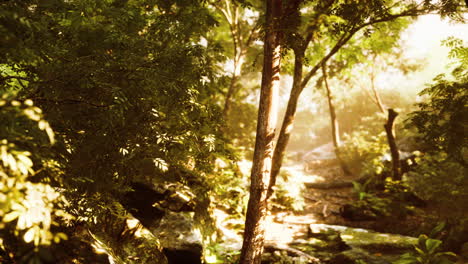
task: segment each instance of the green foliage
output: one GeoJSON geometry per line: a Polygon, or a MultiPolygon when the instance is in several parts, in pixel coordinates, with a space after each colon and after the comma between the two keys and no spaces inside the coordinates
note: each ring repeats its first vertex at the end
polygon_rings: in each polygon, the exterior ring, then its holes
{"type": "Polygon", "coordinates": [[[418,105],[419,109],[411,114],[408,120],[408,126],[417,128],[418,134],[418,140],[425,143],[419,145],[421,150],[426,152],[416,160],[417,165],[409,175],[408,180],[413,190],[422,198],[432,201],[446,218],[453,219],[461,219],[462,215],[456,213],[466,210],[465,202],[468,197],[468,181],[467,160],[468,142],[466,133],[467,125],[467,107],[466,103],[468,99],[468,77],[467,71],[468,61],[466,57],[468,50],[460,40],[449,39],[444,43],[452,48],[451,56],[458,59],[454,66],[451,76],[440,75],[435,78],[433,84],[425,89],[420,95],[426,96],[426,100],[418,105]]]}
{"type": "Polygon", "coordinates": [[[425,96],[428,100],[417,105],[419,109],[411,114],[409,120],[410,124],[418,129],[421,139],[431,151],[442,151],[448,154],[448,157],[466,166],[466,160],[468,148],[468,142],[466,133],[468,118],[466,114],[467,110],[468,90],[468,62],[467,58],[468,48],[463,46],[458,40],[450,39],[445,43],[452,48],[451,56],[455,56],[460,60],[453,71],[451,78],[444,75],[437,76],[434,80],[434,84],[423,90],[420,95],[425,96]]]}
{"type": "Polygon", "coordinates": [[[240,219],[244,217],[245,213],[248,194],[248,175],[243,173],[237,168],[233,168],[228,160],[217,159],[218,164],[213,174],[213,178],[209,178],[209,184],[213,186],[211,200],[214,206],[220,208],[229,213],[230,217],[238,218],[240,219]]]}
{"type": "Polygon", "coordinates": [[[383,192],[375,188],[372,184],[374,180],[371,178],[363,184],[357,182],[353,182],[354,188],[354,192],[358,195],[358,200],[353,202],[351,205],[353,211],[358,214],[363,216],[363,217],[376,220],[382,217],[388,218],[399,219],[405,218],[408,214],[412,214],[415,210],[415,206],[419,203],[413,199],[417,199],[410,189],[408,184],[403,181],[395,181],[388,177],[386,177],[383,192]]]}
{"type": "MultiPolygon", "coordinates": [[[[48,123],[43,117],[42,110],[34,105],[31,99],[20,101],[11,94],[3,93],[0,99],[0,121],[3,125],[0,129],[0,216],[1,220],[0,247],[7,252],[15,251],[16,244],[27,244],[32,245],[36,252],[40,246],[49,245],[68,238],[64,233],[52,231],[53,227],[58,225],[57,219],[70,218],[71,216],[63,210],[66,201],[59,191],[51,186],[50,182],[58,178],[53,172],[57,170],[56,163],[47,152],[52,150],[51,146],[55,141],[55,135],[48,123]],[[43,178],[44,172],[50,172],[49,177],[43,178]]],[[[24,262],[32,263],[38,259],[38,255],[32,254],[24,262]]]]}
{"type": "Polygon", "coordinates": [[[391,216],[390,205],[392,201],[386,198],[381,198],[367,192],[364,196],[361,192],[361,199],[357,201],[352,203],[352,210],[354,211],[366,219],[372,219],[376,220],[382,217],[387,217],[391,216]]]}
{"type": "Polygon", "coordinates": [[[401,256],[399,260],[392,263],[395,264],[447,264],[456,263],[453,259],[457,256],[451,252],[440,252],[442,241],[435,239],[428,238],[426,235],[419,235],[418,243],[415,247],[415,251],[411,253],[407,253],[401,256]]]}
{"type": "MultiPolygon", "coordinates": [[[[214,158],[226,154],[219,132],[220,117],[216,99],[217,81],[214,73],[217,57],[212,49],[198,44],[200,40],[216,22],[200,1],[114,1],[100,0],[44,1],[28,0],[2,2],[0,14],[1,50],[0,65],[0,91],[18,91],[18,102],[30,103],[29,98],[42,109],[50,125],[41,120],[33,120],[48,133],[35,133],[22,119],[11,123],[18,127],[25,126],[26,135],[13,134],[16,130],[4,130],[3,121],[0,132],[22,139],[21,144],[10,145],[10,140],[2,145],[20,166],[18,173],[25,171],[30,175],[29,167],[42,172],[33,177],[38,181],[48,179],[67,199],[66,209],[89,227],[105,225],[109,214],[116,219],[125,218],[127,213],[119,204],[130,189],[128,184],[137,181],[149,184],[175,182],[188,188],[197,197],[196,218],[207,223],[206,215],[209,202],[208,193],[215,183],[204,181],[212,171],[214,158]],[[48,148],[42,142],[53,135],[49,127],[54,127],[56,145],[48,148]],[[47,148],[54,159],[40,162],[47,148]],[[54,166],[56,170],[40,170],[43,165],[54,166]],[[57,171],[59,177],[48,177],[57,171]]],[[[38,115],[35,109],[25,108],[24,113],[31,115],[38,115]]],[[[13,163],[13,158],[8,158],[9,166],[13,163]]]]}
{"type": "Polygon", "coordinates": [[[345,135],[343,145],[340,149],[344,161],[353,171],[362,175],[369,175],[371,176],[381,174],[385,168],[383,161],[383,157],[387,155],[388,146],[384,132],[376,133],[373,132],[361,127],[361,129],[353,132],[349,135],[345,135]]]}
{"type": "Polygon", "coordinates": [[[273,209],[282,210],[292,210],[296,212],[303,211],[305,203],[304,199],[302,195],[304,188],[303,179],[301,179],[300,175],[292,175],[288,172],[282,172],[279,176],[277,182],[275,190],[271,199],[271,204],[273,209]]]}
{"type": "Polygon", "coordinates": [[[447,154],[442,151],[437,153],[427,154],[417,159],[417,166],[408,174],[408,182],[413,190],[417,195],[425,200],[429,200],[438,205],[439,209],[450,215],[460,212],[460,206],[466,208],[465,203],[468,193],[468,180],[466,176],[468,172],[466,167],[457,162],[447,158],[447,154]]]}
{"type": "Polygon", "coordinates": [[[242,99],[238,99],[241,100],[233,103],[233,108],[229,114],[228,121],[226,125],[229,132],[226,136],[231,141],[234,148],[238,152],[240,157],[244,157],[250,160],[253,156],[253,150],[252,146],[254,146],[255,142],[256,127],[257,123],[256,121],[257,111],[256,106],[250,103],[242,102],[242,99]]]}

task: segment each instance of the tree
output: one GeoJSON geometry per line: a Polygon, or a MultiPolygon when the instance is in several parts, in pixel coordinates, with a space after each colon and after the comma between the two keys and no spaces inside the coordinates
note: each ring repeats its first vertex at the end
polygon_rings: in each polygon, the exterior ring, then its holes
{"type": "Polygon", "coordinates": [[[423,102],[417,104],[418,109],[410,114],[407,122],[408,128],[417,128],[416,138],[420,152],[416,159],[417,163],[412,171],[410,171],[407,180],[414,192],[421,198],[430,202],[438,212],[439,218],[447,223],[444,241],[450,249],[456,251],[461,250],[461,245],[467,242],[468,229],[466,225],[467,218],[468,180],[467,154],[468,148],[468,139],[466,134],[468,118],[466,114],[467,110],[468,92],[468,50],[467,43],[455,38],[449,38],[444,44],[451,48],[450,57],[456,59],[453,70],[450,75],[440,74],[420,94],[423,98],[423,102]]]}
{"type": "Polygon", "coordinates": [[[458,59],[458,63],[452,72],[452,78],[448,78],[446,75],[442,74],[436,77],[433,84],[422,91],[419,95],[428,97],[426,101],[418,104],[419,109],[410,114],[409,121],[412,126],[416,127],[421,136],[421,141],[426,143],[429,151],[443,152],[447,154],[447,158],[466,166],[466,152],[468,148],[467,144],[466,127],[466,116],[464,113],[467,107],[466,103],[468,96],[466,87],[468,82],[467,76],[468,56],[468,49],[461,40],[452,38],[444,42],[447,46],[451,47],[450,57],[458,59]]]}
{"type": "MultiPolygon", "coordinates": [[[[356,1],[317,1],[309,4],[309,10],[315,10],[310,14],[306,13],[308,20],[302,23],[293,34],[295,37],[293,42],[298,48],[294,50],[295,62],[293,83],[285,115],[282,124],[274,154],[270,190],[275,184],[276,178],[281,168],[283,159],[293,125],[299,96],[312,78],[319,71],[323,64],[329,60],[353,38],[356,33],[364,29],[369,29],[383,22],[393,21],[401,17],[412,17],[437,12],[444,14],[455,14],[461,7],[459,1],[448,2],[444,1],[433,3],[422,2],[418,4],[408,1],[383,2],[379,1],[366,2],[356,1]],[[307,51],[313,53],[314,66],[303,76],[304,55],[307,51]],[[310,43],[314,44],[313,49],[308,48],[310,43]]],[[[301,16],[306,15],[297,13],[301,16]]]]}
{"type": "MultiPolygon", "coordinates": [[[[246,17],[246,11],[254,12],[249,7],[243,6],[235,0],[231,1],[227,0],[222,3],[215,1],[209,3],[214,6],[218,12],[222,14],[223,19],[227,22],[230,34],[230,41],[232,53],[229,52],[233,64],[233,68],[224,103],[223,114],[224,119],[227,120],[231,109],[233,101],[239,89],[239,84],[238,83],[243,67],[245,63],[248,50],[251,49],[254,41],[258,36],[260,23],[259,21],[251,20],[246,17]]],[[[220,33],[219,31],[215,31],[215,34],[220,33]]]]}
{"type": "Polygon", "coordinates": [[[247,211],[243,244],[241,252],[240,263],[245,264],[257,264],[261,262],[261,256],[263,251],[264,235],[265,230],[264,223],[268,210],[267,205],[268,198],[267,193],[271,170],[273,147],[275,134],[279,88],[280,60],[281,37],[280,24],[282,8],[282,0],[268,0],[266,3],[266,16],[264,46],[264,56],[260,99],[258,115],[257,130],[256,141],[251,174],[250,194],[247,211]]]}
{"type": "Polygon", "coordinates": [[[327,76],[327,71],[325,63],[322,67],[322,75],[323,81],[327,94],[327,99],[329,108],[331,125],[332,139],[336,156],[344,173],[347,175],[351,175],[351,172],[343,160],[341,156],[340,149],[341,142],[340,137],[339,124],[337,119],[335,107],[334,107],[332,91],[328,85],[327,76]]]}
{"type": "MultiPolygon", "coordinates": [[[[386,109],[376,86],[376,78],[380,72],[396,71],[406,74],[417,69],[419,64],[413,63],[402,57],[403,52],[400,42],[400,34],[410,23],[409,19],[403,19],[401,18],[397,21],[382,23],[374,29],[372,33],[366,32],[362,35],[350,41],[348,48],[340,50],[336,57],[330,60],[334,67],[333,77],[341,79],[344,85],[352,85],[356,82],[361,88],[375,104],[382,114],[386,114],[386,109]]],[[[395,140],[394,123],[397,114],[394,109],[389,109],[389,115],[384,126],[390,151],[392,157],[393,171],[393,178],[400,181],[400,164],[398,148],[395,140]]],[[[327,89],[327,95],[330,95],[330,89],[327,89]]],[[[329,104],[332,102],[329,97],[329,104]]],[[[325,74],[321,77],[325,79],[325,74]]],[[[332,120],[337,118],[332,116],[332,120]]]]}
{"type": "MultiPolygon", "coordinates": [[[[68,202],[67,211],[77,219],[66,223],[70,226],[81,226],[99,240],[110,247],[115,259],[126,259],[132,255],[141,255],[139,260],[152,259],[154,263],[164,263],[166,259],[150,239],[142,240],[122,235],[130,210],[125,207],[126,194],[132,191],[132,184],[136,182],[149,185],[173,183],[190,189],[198,198],[195,207],[197,218],[207,212],[207,194],[210,187],[205,184],[204,176],[212,170],[212,162],[222,148],[218,138],[220,111],[213,100],[216,84],[213,67],[216,61],[204,46],[197,44],[216,22],[203,4],[196,1],[89,1],[85,0],[59,1],[7,1],[1,4],[0,30],[2,34],[0,80],[2,96],[5,90],[14,90],[18,95],[18,101],[31,100],[41,109],[55,131],[56,144],[52,148],[57,159],[59,180],[51,180],[51,185],[59,190],[68,202]]],[[[40,182],[50,180],[46,170],[39,170],[34,179],[40,182]]],[[[17,258],[22,258],[20,252],[7,245],[17,258]]],[[[91,243],[90,237],[81,237],[91,243]]]]}

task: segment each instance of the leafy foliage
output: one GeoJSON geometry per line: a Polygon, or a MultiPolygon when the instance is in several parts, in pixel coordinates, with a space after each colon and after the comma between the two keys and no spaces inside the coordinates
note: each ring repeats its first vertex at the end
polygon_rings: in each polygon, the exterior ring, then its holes
{"type": "Polygon", "coordinates": [[[442,75],[435,78],[435,83],[423,91],[421,95],[428,96],[427,101],[418,104],[419,109],[411,114],[409,120],[409,125],[417,128],[420,142],[424,142],[421,147],[427,153],[418,160],[418,165],[409,178],[415,191],[422,197],[437,202],[442,210],[445,207],[449,208],[453,205],[463,205],[468,195],[467,160],[468,140],[465,132],[467,127],[467,117],[466,117],[468,94],[466,89],[468,84],[466,54],[468,49],[459,41],[454,39],[449,39],[446,43],[453,48],[451,54],[459,59],[452,73],[452,78],[442,75]]]}
{"type": "MultiPolygon", "coordinates": [[[[64,233],[52,231],[53,227],[58,225],[57,218],[70,218],[71,216],[63,210],[66,201],[59,191],[51,186],[50,182],[57,181],[57,163],[48,152],[52,150],[52,145],[55,141],[55,135],[48,123],[44,118],[41,109],[33,105],[32,100],[28,99],[22,102],[17,100],[14,96],[5,92],[0,99],[0,121],[3,125],[0,130],[0,213],[1,220],[0,225],[2,227],[0,245],[2,249],[9,251],[22,244],[31,246],[37,250],[39,246],[49,245],[53,243],[58,243],[67,237],[64,233]],[[43,176],[49,171],[48,177],[43,176]]],[[[38,261],[39,256],[33,254],[24,256],[22,262],[38,261]]]]}
{"type": "Polygon", "coordinates": [[[465,114],[467,110],[466,102],[468,99],[467,84],[468,86],[467,71],[468,63],[466,59],[466,55],[468,48],[464,48],[451,41],[452,45],[456,45],[450,54],[460,56],[460,64],[452,71],[452,79],[447,78],[445,75],[440,75],[434,79],[435,83],[431,86],[422,91],[421,96],[425,96],[429,97],[429,101],[418,104],[419,110],[414,112],[410,117],[410,121],[418,130],[421,135],[421,139],[425,142],[431,151],[442,151],[448,154],[453,159],[462,164],[466,165],[466,153],[468,148],[467,137],[465,133],[467,126],[467,118],[465,114]]]}
{"type": "Polygon", "coordinates": [[[401,256],[399,260],[392,263],[395,264],[447,264],[456,263],[452,260],[457,256],[451,252],[440,252],[440,248],[442,241],[435,239],[428,238],[426,235],[419,235],[418,243],[415,247],[415,253],[407,253],[401,256]]]}
{"type": "MultiPolygon", "coordinates": [[[[215,98],[217,80],[213,73],[213,66],[217,61],[208,48],[198,44],[200,39],[216,22],[203,4],[197,1],[113,1],[101,0],[45,1],[27,0],[1,3],[0,31],[5,34],[2,38],[0,68],[0,91],[17,91],[19,100],[40,106],[54,130],[56,143],[50,152],[57,163],[57,177],[50,180],[52,186],[60,189],[67,199],[66,209],[76,217],[76,221],[85,221],[88,227],[113,226],[112,221],[125,218],[127,213],[119,204],[129,191],[131,182],[144,182],[148,184],[174,182],[187,187],[197,196],[197,214],[203,215],[207,210],[209,185],[203,179],[212,171],[214,158],[224,152],[222,141],[218,138],[219,112],[215,98]]],[[[3,165],[11,169],[11,164],[22,165],[14,168],[23,178],[33,173],[31,160],[44,154],[43,134],[52,136],[50,127],[41,119],[33,119],[47,132],[33,138],[24,136],[22,140],[31,144],[38,144],[37,149],[28,149],[26,143],[11,145],[10,141],[2,143],[2,148],[13,156],[3,165]]],[[[37,108],[25,108],[24,113],[39,116],[37,108]]],[[[16,120],[14,125],[19,127],[28,123],[16,120]]],[[[2,134],[19,136],[6,130],[2,134]]],[[[49,174],[42,172],[41,181],[49,174]]],[[[15,117],[10,113],[6,113],[7,118],[15,117]]],[[[9,220],[15,219],[11,213],[9,220]]]]}
{"type": "Polygon", "coordinates": [[[371,175],[369,176],[380,174],[384,171],[385,167],[383,162],[383,158],[387,153],[388,147],[384,132],[376,134],[362,127],[362,130],[358,130],[346,136],[345,134],[343,146],[340,151],[343,155],[344,160],[352,170],[363,175],[371,175]]]}

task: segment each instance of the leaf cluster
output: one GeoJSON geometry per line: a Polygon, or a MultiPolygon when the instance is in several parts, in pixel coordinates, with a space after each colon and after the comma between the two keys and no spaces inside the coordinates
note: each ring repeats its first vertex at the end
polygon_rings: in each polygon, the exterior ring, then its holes
{"type": "MultiPolygon", "coordinates": [[[[211,187],[204,179],[213,169],[213,160],[225,152],[219,133],[219,111],[216,100],[217,80],[213,70],[217,59],[208,48],[197,43],[216,22],[203,4],[198,1],[183,0],[170,2],[138,0],[124,1],[52,0],[32,1],[9,1],[1,4],[0,31],[5,34],[0,61],[0,91],[17,91],[18,100],[2,104],[0,111],[9,111],[0,117],[8,126],[1,126],[0,132],[15,139],[15,145],[27,148],[30,154],[16,155],[17,159],[37,159],[44,153],[45,143],[48,139],[57,141],[50,152],[57,164],[57,177],[46,182],[46,176],[36,179],[42,183],[49,183],[67,198],[67,211],[90,226],[105,225],[105,216],[112,215],[118,220],[127,214],[119,204],[125,194],[131,190],[130,183],[135,182],[155,183],[176,182],[188,187],[199,199],[200,210],[206,210],[208,198],[206,194],[211,187]],[[28,107],[13,108],[22,102],[28,107]],[[32,125],[37,121],[39,130],[32,125]],[[32,102],[40,108],[29,106],[32,102]],[[46,118],[48,122],[42,120],[42,113],[46,118]],[[26,132],[18,134],[19,129],[26,132]]],[[[29,172],[30,166],[20,170],[29,172]]]]}

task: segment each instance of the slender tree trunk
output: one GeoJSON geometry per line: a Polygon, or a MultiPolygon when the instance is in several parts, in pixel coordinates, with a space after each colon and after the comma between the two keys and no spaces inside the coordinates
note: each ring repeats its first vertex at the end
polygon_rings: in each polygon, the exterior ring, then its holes
{"type": "MultiPolygon", "coordinates": [[[[276,179],[282,166],[282,162],[284,157],[285,149],[289,140],[290,136],[293,126],[294,119],[297,106],[297,100],[292,100],[296,102],[296,104],[290,103],[288,105],[285,116],[285,120],[283,121],[279,136],[274,152],[273,158],[272,171],[269,185],[268,198],[272,195],[274,187],[276,183],[276,179]]],[[[300,94],[301,88],[304,52],[299,50],[295,55],[295,60],[293,82],[292,92],[291,93],[290,98],[296,97],[297,99],[300,94]],[[292,94],[294,90],[296,93],[292,94]]]]}
{"type": "Polygon", "coordinates": [[[396,144],[394,132],[394,123],[395,119],[398,115],[398,113],[392,109],[388,109],[388,119],[385,125],[384,126],[386,133],[388,142],[390,149],[392,161],[392,176],[393,180],[401,180],[400,166],[399,153],[398,148],[396,144]]]}
{"type": "Polygon", "coordinates": [[[336,114],[335,108],[333,102],[333,97],[332,92],[328,84],[326,68],[325,62],[322,67],[322,73],[325,86],[327,93],[327,97],[329,108],[331,125],[332,135],[332,139],[336,156],[341,168],[346,175],[352,175],[349,169],[346,165],[341,156],[340,147],[341,143],[339,129],[339,124],[337,119],[336,114]]]}
{"type": "Polygon", "coordinates": [[[258,118],[256,141],[251,174],[250,196],[248,204],[243,243],[239,264],[260,264],[263,250],[265,229],[264,224],[267,213],[267,193],[270,180],[272,160],[273,156],[275,132],[277,117],[279,90],[280,56],[280,41],[281,33],[278,31],[281,14],[282,0],[266,0],[266,30],[264,44],[264,57],[261,89],[258,118]]]}
{"type": "MultiPolygon", "coordinates": [[[[384,128],[386,133],[387,141],[390,149],[392,166],[392,180],[401,180],[401,171],[400,164],[399,151],[396,142],[394,128],[394,122],[398,114],[394,109],[390,108],[388,110],[388,115],[385,125],[384,123],[384,128]]],[[[373,99],[376,104],[381,112],[385,114],[385,109],[379,94],[375,86],[375,75],[372,71],[370,76],[371,82],[371,89],[373,93],[373,99]]]]}
{"type": "MultiPolygon", "coordinates": [[[[273,165],[271,177],[275,180],[280,171],[286,148],[289,142],[290,136],[293,126],[299,97],[309,81],[317,72],[321,67],[321,65],[330,59],[342,46],[348,42],[355,32],[351,32],[347,35],[342,37],[322,60],[318,63],[301,79],[293,80],[293,85],[290,94],[286,111],[283,119],[282,126],[280,131],[275,149],[275,152],[273,160],[273,165]]],[[[296,59],[294,72],[295,75],[300,73],[302,77],[302,67],[303,63],[301,58],[300,62],[296,59]]],[[[303,47],[304,50],[308,47],[308,42],[306,42],[303,47]]],[[[273,189],[274,184],[270,184],[269,189],[273,189]]],[[[296,57],[301,54],[295,54],[296,57]]],[[[274,183],[274,181],[270,182],[274,183]]]]}
{"type": "MultiPolygon", "coordinates": [[[[370,75],[371,85],[371,89],[373,92],[374,101],[378,107],[380,111],[384,114],[386,113],[385,108],[383,104],[380,96],[375,86],[375,77],[374,68],[372,68],[370,75]]],[[[373,60],[374,62],[376,61],[376,57],[374,56],[373,60]]]]}
{"type": "Polygon", "coordinates": [[[234,59],[233,57],[234,64],[234,68],[231,79],[229,87],[226,95],[224,107],[223,112],[223,116],[226,121],[230,111],[232,103],[232,99],[236,92],[236,85],[240,74],[244,59],[245,52],[243,47],[242,38],[240,33],[239,22],[239,7],[236,5],[225,0],[225,6],[218,4],[213,4],[213,6],[219,10],[226,20],[228,22],[232,39],[233,49],[234,59]]]}
{"type": "Polygon", "coordinates": [[[227,119],[230,111],[232,107],[232,103],[233,99],[236,94],[237,90],[237,84],[242,68],[244,61],[244,57],[245,55],[243,51],[239,51],[240,54],[239,54],[238,58],[234,60],[234,71],[232,75],[230,83],[227,94],[226,93],[225,103],[223,111],[223,116],[226,121],[227,119]]]}

